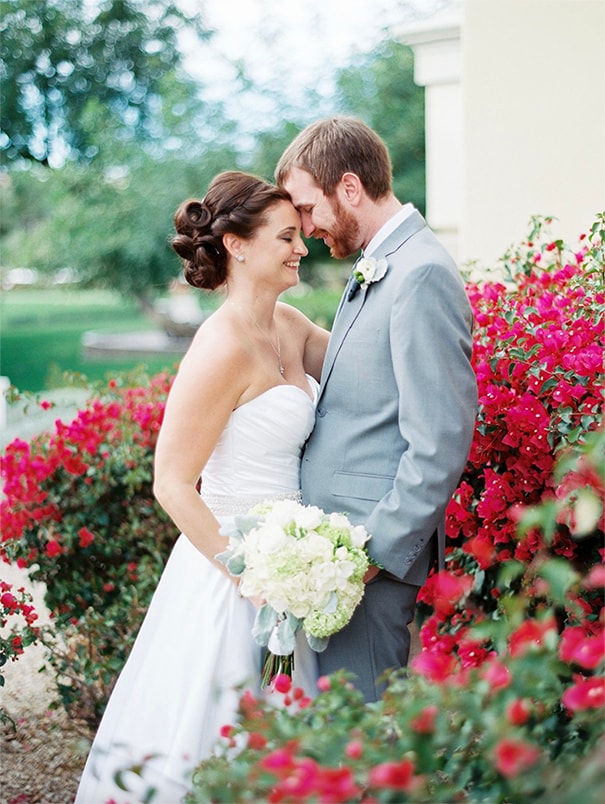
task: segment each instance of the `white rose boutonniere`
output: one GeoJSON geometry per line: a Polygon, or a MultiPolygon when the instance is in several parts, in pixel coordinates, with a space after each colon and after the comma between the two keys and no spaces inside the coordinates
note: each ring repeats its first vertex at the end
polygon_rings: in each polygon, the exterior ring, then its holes
{"type": "Polygon", "coordinates": [[[367,288],[370,284],[378,281],[382,279],[386,273],[388,266],[387,260],[383,258],[377,259],[370,257],[364,257],[357,262],[352,271],[352,275],[356,282],[352,287],[348,296],[349,301],[353,298],[360,288],[367,288]]]}

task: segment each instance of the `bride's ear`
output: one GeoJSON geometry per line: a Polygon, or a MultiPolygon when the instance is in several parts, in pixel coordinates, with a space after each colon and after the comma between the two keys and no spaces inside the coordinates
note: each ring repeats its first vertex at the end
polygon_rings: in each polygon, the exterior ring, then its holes
{"type": "Polygon", "coordinates": [[[226,233],[222,238],[224,246],[229,255],[239,262],[243,262],[242,241],[239,237],[231,233],[226,233]]]}

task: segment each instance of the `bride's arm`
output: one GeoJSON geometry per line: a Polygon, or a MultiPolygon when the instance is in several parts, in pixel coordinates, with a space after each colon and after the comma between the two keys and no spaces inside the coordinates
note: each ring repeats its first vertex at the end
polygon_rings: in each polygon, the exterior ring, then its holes
{"type": "Polygon", "coordinates": [[[305,344],[303,360],[306,372],[310,374],[319,382],[321,378],[321,373],[330,334],[329,331],[309,321],[309,325],[305,344]]]}
{"type": "Polygon", "coordinates": [[[199,477],[228,421],[230,415],[247,385],[248,363],[245,352],[217,327],[203,325],[182,361],[170,391],[155,451],[154,466],[154,496],[176,525],[204,555],[232,580],[236,582],[223,565],[215,560],[215,556],[226,548],[228,539],[219,533],[219,523],[199,495],[196,488],[199,477]]]}
{"type": "Polygon", "coordinates": [[[313,322],[299,310],[288,304],[279,303],[278,308],[285,321],[288,333],[297,338],[303,363],[304,371],[312,376],[319,382],[321,377],[321,372],[330,334],[327,330],[313,322]]]}

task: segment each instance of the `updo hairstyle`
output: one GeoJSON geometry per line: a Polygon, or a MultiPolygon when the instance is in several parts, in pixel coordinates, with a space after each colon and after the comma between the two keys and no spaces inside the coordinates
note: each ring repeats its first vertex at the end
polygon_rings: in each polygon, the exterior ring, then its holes
{"type": "Polygon", "coordinates": [[[213,290],[221,286],[227,279],[227,252],[221,238],[228,232],[246,240],[254,239],[258,228],[267,222],[266,211],[281,200],[291,200],[287,192],[268,183],[253,175],[237,171],[227,171],[218,175],[213,179],[203,200],[191,199],[184,201],[177,209],[174,220],[176,233],[171,242],[171,246],[184,262],[184,274],[187,282],[197,288],[213,290]]]}

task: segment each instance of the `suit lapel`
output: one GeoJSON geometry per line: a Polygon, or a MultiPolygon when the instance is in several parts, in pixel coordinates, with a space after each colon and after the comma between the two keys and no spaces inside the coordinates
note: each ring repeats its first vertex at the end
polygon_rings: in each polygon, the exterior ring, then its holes
{"type": "MultiPolygon", "coordinates": [[[[334,362],[343,342],[365,303],[369,287],[361,288],[350,302],[347,298],[353,277],[350,277],[340,301],[335,318],[331,335],[326,353],[322,372],[318,403],[322,396],[333,367],[334,362]]],[[[416,210],[400,224],[386,239],[371,256],[377,259],[387,258],[410,238],[427,225],[424,219],[416,210]]],[[[392,267],[390,263],[386,276],[380,281],[384,281],[392,267]]]]}
{"type": "Polygon", "coordinates": [[[336,357],[349,330],[362,309],[366,296],[368,288],[361,288],[351,301],[347,301],[347,297],[350,286],[350,281],[346,287],[337,312],[325,357],[322,372],[318,403],[330,374],[336,357]]]}

